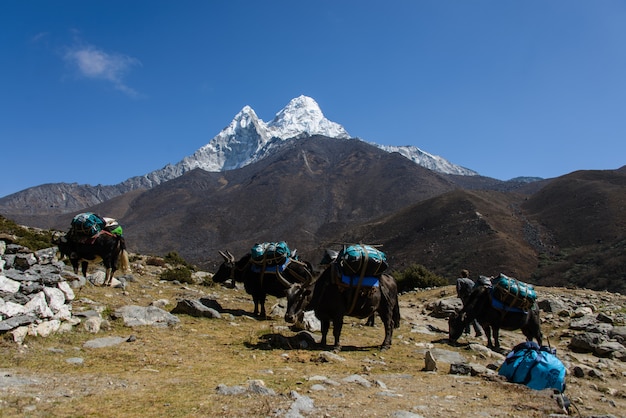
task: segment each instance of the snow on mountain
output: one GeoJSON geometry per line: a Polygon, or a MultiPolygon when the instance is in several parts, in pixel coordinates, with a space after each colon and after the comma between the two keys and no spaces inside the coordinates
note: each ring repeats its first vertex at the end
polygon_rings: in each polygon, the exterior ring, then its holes
{"type": "MultiPolygon", "coordinates": [[[[196,168],[214,172],[236,169],[257,161],[268,155],[275,141],[319,135],[335,138],[349,139],[350,135],[342,126],[325,118],[316,100],[306,96],[300,96],[291,100],[286,107],[279,111],[271,122],[267,123],[260,119],[251,107],[246,106],[238,113],[227,127],[193,154],[184,158],[175,165],[168,165],[145,175],[126,180],[123,184],[131,188],[152,187],[163,182],[177,177],[196,168]]],[[[455,165],[440,157],[429,154],[413,146],[385,146],[373,144],[388,152],[398,152],[418,164],[435,171],[449,174],[476,175],[476,172],[455,165]]]]}
{"type": "Polygon", "coordinates": [[[478,173],[472,170],[453,164],[441,157],[426,152],[414,146],[391,146],[372,144],[389,153],[397,152],[414,162],[424,167],[437,172],[448,174],[471,176],[478,175],[478,173]]]}
{"type": "Polygon", "coordinates": [[[316,135],[322,135],[333,138],[350,138],[348,132],[340,125],[325,118],[318,104],[312,98],[305,96],[301,96],[292,100],[286,107],[276,114],[275,118],[267,125],[273,136],[283,139],[316,135]]]}

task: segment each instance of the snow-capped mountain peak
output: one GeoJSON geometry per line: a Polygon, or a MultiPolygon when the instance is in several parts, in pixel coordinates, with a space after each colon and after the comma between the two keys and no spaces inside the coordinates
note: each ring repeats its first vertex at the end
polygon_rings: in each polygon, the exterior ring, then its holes
{"type": "MultiPolygon", "coordinates": [[[[302,95],[291,100],[282,110],[277,113],[272,121],[267,123],[260,119],[252,108],[247,105],[236,115],[228,126],[193,154],[173,165],[169,164],[163,168],[142,176],[129,179],[123,183],[133,188],[144,187],[149,188],[168,180],[178,177],[188,171],[198,168],[214,172],[236,169],[260,160],[272,152],[274,141],[318,135],[334,138],[349,139],[350,135],[341,125],[331,121],[325,117],[316,101],[310,97],[302,95]]],[[[413,146],[396,147],[373,144],[388,152],[397,152],[418,164],[435,171],[451,174],[476,175],[476,172],[455,165],[440,157],[429,154],[413,146]]]]}
{"type": "Polygon", "coordinates": [[[275,117],[267,126],[274,137],[285,139],[296,137],[310,136],[315,134],[336,138],[350,138],[348,132],[340,125],[325,118],[319,106],[315,100],[307,96],[302,95],[290,101],[287,106],[277,113],[275,117]]]}

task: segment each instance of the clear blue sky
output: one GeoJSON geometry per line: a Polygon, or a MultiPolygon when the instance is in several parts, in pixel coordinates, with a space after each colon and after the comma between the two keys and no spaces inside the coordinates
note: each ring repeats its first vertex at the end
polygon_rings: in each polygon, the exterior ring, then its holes
{"type": "Polygon", "coordinates": [[[43,183],[114,184],[176,162],[197,150],[222,130],[245,105],[249,105],[268,123],[291,99],[303,94],[315,98],[327,118],[344,126],[350,134],[379,144],[412,145],[482,174],[504,180],[519,176],[555,177],[580,169],[614,169],[626,164],[626,1],[522,0],[287,1],[87,0],[4,0],[0,2],[0,162],[0,197],[43,183]]]}

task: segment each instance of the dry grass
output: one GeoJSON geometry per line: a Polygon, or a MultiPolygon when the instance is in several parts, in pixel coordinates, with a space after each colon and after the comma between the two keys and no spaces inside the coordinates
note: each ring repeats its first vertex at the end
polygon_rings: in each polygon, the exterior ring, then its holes
{"type": "MultiPolygon", "coordinates": [[[[559,411],[548,394],[505,383],[497,378],[452,376],[444,363],[436,373],[423,373],[424,356],[420,348],[434,342],[435,347],[460,352],[472,362],[486,364],[494,360],[437,341],[447,336],[412,333],[410,323],[426,320],[437,327],[446,325],[442,320],[426,319],[420,314],[424,302],[438,298],[441,290],[408,294],[401,296],[403,324],[395,333],[392,349],[381,353],[377,348],[384,338],[380,321],[375,328],[363,327],[361,321],[347,318],[342,337],[344,362],[325,362],[320,360],[320,351],[280,348],[268,343],[268,337],[276,334],[288,337],[294,335],[281,318],[259,321],[240,312],[252,312],[252,301],[242,290],[159,282],[153,273],[140,277],[123,292],[119,289],[84,287],[74,303],[74,311],[102,306],[106,313],[130,303],[144,306],[157,299],[169,299],[167,310],[173,308],[177,299],[215,295],[223,307],[235,313],[219,319],[195,318],[180,314],[181,324],[174,328],[139,327],[131,329],[111,320],[111,328],[96,335],[87,333],[78,325],[72,333],[54,335],[47,338],[29,337],[21,347],[6,338],[1,343],[4,354],[0,360],[4,375],[33,380],[27,385],[4,385],[0,390],[0,416],[63,417],[67,416],[228,417],[275,416],[279,410],[287,411],[292,403],[290,391],[313,398],[315,410],[306,416],[388,416],[398,410],[412,411],[425,416],[542,416],[559,411]],[[352,382],[320,391],[312,391],[309,377],[321,375],[339,382],[351,374],[361,374],[371,382],[380,381],[388,387],[364,387],[352,382]],[[220,395],[215,391],[218,384],[247,386],[249,380],[261,379],[276,395],[220,395]],[[86,341],[105,336],[128,337],[133,334],[137,340],[108,348],[92,349],[82,347],[86,341]],[[83,358],[83,365],[69,364],[66,360],[73,357],[83,358]]],[[[623,391],[618,381],[593,382],[595,389],[582,380],[580,385],[570,383],[569,396],[577,399],[584,412],[620,414],[626,406],[622,397],[613,396],[617,403],[615,407],[603,399],[602,387],[614,386],[623,391]]],[[[504,344],[510,347],[522,334],[505,334],[504,344]]]]}

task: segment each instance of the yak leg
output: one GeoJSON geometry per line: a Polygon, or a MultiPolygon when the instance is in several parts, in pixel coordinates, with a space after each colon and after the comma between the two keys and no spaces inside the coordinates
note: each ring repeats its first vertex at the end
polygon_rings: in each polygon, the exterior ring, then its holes
{"type": "Polygon", "coordinates": [[[113,272],[111,268],[106,268],[105,273],[105,280],[104,278],[103,286],[108,286],[111,284],[113,272]]]}
{"type": "Polygon", "coordinates": [[[392,321],[387,319],[384,323],[385,333],[385,337],[383,342],[381,346],[381,350],[385,350],[390,349],[392,337],[393,329],[392,321]]]}
{"type": "Polygon", "coordinates": [[[79,266],[79,264],[81,268],[81,272],[84,278],[85,276],[86,278],[86,274],[88,266],[88,262],[86,261],[81,261],[78,259],[70,259],[75,274],[78,274],[79,266]]]}
{"type": "Polygon", "coordinates": [[[321,330],[322,336],[320,344],[324,348],[327,344],[327,335],[330,328],[330,320],[326,319],[322,320],[321,321],[321,330]]]}
{"type": "MultiPolygon", "coordinates": [[[[493,327],[492,326],[493,341],[495,345],[495,346],[491,346],[491,341],[489,341],[489,344],[490,348],[493,347],[495,347],[496,350],[499,350],[500,346],[499,337],[499,328],[493,327]]],[[[490,338],[487,339],[490,340],[490,338]]]]}
{"type": "Polygon", "coordinates": [[[267,318],[266,310],[265,307],[266,297],[264,294],[263,296],[259,298],[260,310],[260,317],[264,319],[267,318]]]}
{"type": "Polygon", "coordinates": [[[381,350],[386,350],[390,348],[392,343],[392,338],[394,326],[394,311],[395,305],[391,299],[387,288],[381,288],[381,299],[378,306],[377,311],[383,323],[385,331],[385,337],[383,342],[381,346],[381,350]]]}
{"type": "Polygon", "coordinates": [[[487,338],[488,342],[488,347],[490,343],[491,345],[491,340],[492,330],[491,326],[488,324],[480,324],[484,332],[484,334],[487,338]]]}
{"type": "Polygon", "coordinates": [[[258,316],[259,312],[259,305],[260,303],[258,298],[254,297],[253,296],[254,308],[253,315],[256,316],[258,316]]]}
{"type": "Polygon", "coordinates": [[[341,351],[340,337],[342,329],[343,323],[343,318],[338,318],[334,320],[333,321],[333,331],[334,341],[333,352],[337,352],[341,351]]]}
{"type": "Polygon", "coordinates": [[[390,348],[392,343],[392,339],[394,324],[392,313],[392,309],[389,309],[389,307],[383,307],[384,311],[381,311],[381,318],[384,325],[385,335],[384,341],[381,346],[381,350],[386,350],[390,348]]]}

